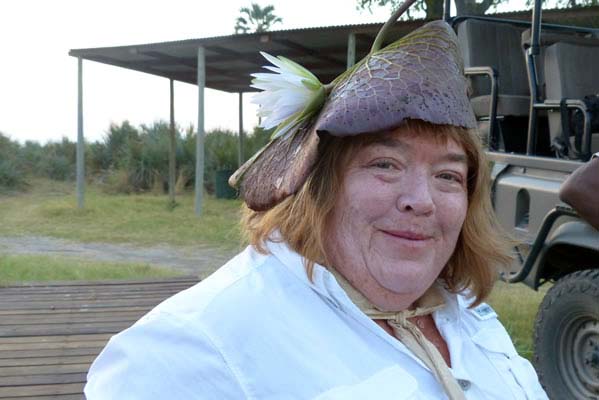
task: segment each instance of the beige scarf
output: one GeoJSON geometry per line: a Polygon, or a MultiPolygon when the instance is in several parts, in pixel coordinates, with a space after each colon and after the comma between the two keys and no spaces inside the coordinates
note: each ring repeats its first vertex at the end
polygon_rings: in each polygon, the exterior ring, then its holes
{"type": "Polygon", "coordinates": [[[379,310],[347,281],[340,273],[332,268],[330,270],[351,299],[367,316],[374,320],[386,320],[393,331],[396,338],[400,341],[431,370],[437,380],[443,387],[445,392],[450,400],[465,400],[466,398],[461,388],[449,369],[445,361],[435,345],[426,338],[417,326],[407,319],[414,317],[427,315],[445,306],[443,298],[438,287],[432,286],[416,303],[416,309],[396,312],[384,312],[379,310]]]}

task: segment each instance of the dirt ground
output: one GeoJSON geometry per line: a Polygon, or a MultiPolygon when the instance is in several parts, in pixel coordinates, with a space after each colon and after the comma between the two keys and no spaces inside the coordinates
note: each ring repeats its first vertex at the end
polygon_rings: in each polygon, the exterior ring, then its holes
{"type": "Polygon", "coordinates": [[[160,245],[145,247],[123,244],[97,243],[82,243],[49,237],[37,236],[26,236],[12,237],[0,236],[0,253],[18,255],[53,255],[112,262],[140,263],[179,270],[185,274],[196,275],[203,278],[211,273],[236,254],[235,252],[201,246],[183,248],[166,245],[160,245]]]}

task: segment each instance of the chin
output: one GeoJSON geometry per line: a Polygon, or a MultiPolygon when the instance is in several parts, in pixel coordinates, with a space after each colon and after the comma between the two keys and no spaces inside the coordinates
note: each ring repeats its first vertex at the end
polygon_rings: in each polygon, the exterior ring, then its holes
{"type": "Polygon", "coordinates": [[[417,263],[409,261],[403,261],[395,263],[402,265],[402,269],[397,269],[389,270],[384,268],[380,269],[374,268],[370,269],[370,272],[379,285],[388,290],[398,294],[405,294],[416,293],[420,295],[430,287],[438,277],[441,271],[439,271],[435,274],[431,274],[429,265],[422,265],[422,263],[417,263]],[[423,274],[427,269],[430,272],[423,274]]]}

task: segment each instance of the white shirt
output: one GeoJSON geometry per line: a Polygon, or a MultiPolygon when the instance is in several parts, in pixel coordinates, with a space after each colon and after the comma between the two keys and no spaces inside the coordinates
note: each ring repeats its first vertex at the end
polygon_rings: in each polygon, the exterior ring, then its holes
{"type": "MultiPolygon", "coordinates": [[[[269,243],[270,255],[262,255],[249,247],[204,281],[166,300],[128,329],[113,337],[91,367],[85,391],[88,400],[113,399],[376,399],[447,399],[431,372],[403,344],[387,333],[357,308],[325,268],[315,265],[312,283],[307,277],[302,258],[282,244],[269,243]]],[[[463,297],[445,293],[448,306],[432,314],[437,326],[447,343],[451,357],[452,372],[465,390],[467,399],[547,399],[529,362],[518,356],[506,332],[491,309],[485,305],[470,311],[463,297]]]]}

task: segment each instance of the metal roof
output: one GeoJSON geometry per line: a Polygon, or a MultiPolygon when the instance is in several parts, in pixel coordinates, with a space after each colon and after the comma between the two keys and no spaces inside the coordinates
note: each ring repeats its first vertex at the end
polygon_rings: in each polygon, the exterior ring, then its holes
{"type": "MultiPolygon", "coordinates": [[[[251,73],[259,72],[267,62],[258,52],[263,51],[273,55],[281,55],[296,61],[310,70],[324,83],[328,83],[345,70],[349,34],[354,33],[356,37],[356,61],[367,54],[382,23],[296,29],[165,42],[100,48],[74,49],[69,51],[69,55],[164,77],[192,84],[197,84],[197,50],[200,45],[205,48],[206,87],[229,92],[243,92],[254,91],[250,87],[251,73]]],[[[579,18],[597,18],[599,7],[588,7],[577,9],[543,11],[544,21],[559,21],[564,18],[570,22],[584,22],[579,18]]],[[[391,42],[427,22],[422,20],[397,22],[387,37],[391,42]]],[[[495,15],[520,19],[530,19],[530,11],[523,11],[495,15]]]]}
{"type": "MultiPolygon", "coordinates": [[[[249,87],[251,79],[250,74],[261,71],[263,66],[269,64],[258,52],[263,51],[273,55],[281,55],[291,59],[306,67],[324,83],[328,83],[346,69],[348,35],[353,32],[356,37],[356,61],[365,56],[382,24],[363,24],[328,27],[308,28],[226,36],[146,44],[70,50],[69,55],[103,63],[122,67],[193,84],[197,82],[197,50],[199,46],[204,46],[206,71],[206,87],[229,92],[243,92],[254,91],[249,87]]],[[[388,36],[391,40],[395,40],[423,24],[422,20],[397,23],[388,36]]]]}

